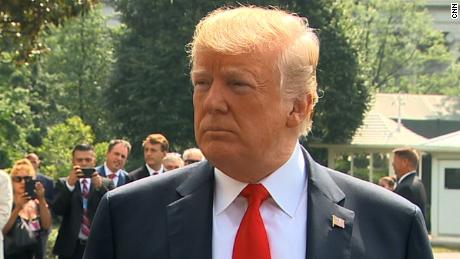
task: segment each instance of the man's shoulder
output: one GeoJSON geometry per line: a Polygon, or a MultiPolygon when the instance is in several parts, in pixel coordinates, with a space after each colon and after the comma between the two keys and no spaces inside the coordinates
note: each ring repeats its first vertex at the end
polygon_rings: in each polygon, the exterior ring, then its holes
{"type": "MultiPolygon", "coordinates": [[[[190,181],[191,185],[197,182],[209,180],[203,171],[210,170],[207,163],[202,162],[201,165],[195,165],[185,167],[154,176],[146,177],[119,187],[109,192],[107,196],[108,200],[141,199],[146,198],[150,200],[158,199],[162,199],[170,195],[174,196],[177,195],[178,189],[185,182],[190,178],[195,178],[190,181]]],[[[135,170],[128,173],[132,174],[135,170]]]]}
{"type": "Polygon", "coordinates": [[[37,179],[43,181],[51,181],[52,183],[53,179],[52,178],[39,172],[37,174],[37,179]]]}
{"type": "Polygon", "coordinates": [[[370,182],[362,180],[357,178],[328,168],[328,173],[334,181],[344,193],[345,195],[346,204],[350,204],[357,208],[372,208],[378,211],[391,210],[396,213],[413,214],[415,210],[415,206],[397,194],[370,182]]]}

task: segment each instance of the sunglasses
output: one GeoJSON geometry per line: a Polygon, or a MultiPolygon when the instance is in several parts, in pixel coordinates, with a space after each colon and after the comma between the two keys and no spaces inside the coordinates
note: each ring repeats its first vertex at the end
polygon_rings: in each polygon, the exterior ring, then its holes
{"type": "Polygon", "coordinates": [[[187,164],[191,164],[196,163],[202,161],[200,160],[195,160],[189,159],[184,161],[186,165],[187,164]]]}
{"type": "Polygon", "coordinates": [[[23,181],[21,180],[28,181],[32,180],[32,177],[30,176],[12,176],[12,181],[15,182],[19,183],[23,181]]]}

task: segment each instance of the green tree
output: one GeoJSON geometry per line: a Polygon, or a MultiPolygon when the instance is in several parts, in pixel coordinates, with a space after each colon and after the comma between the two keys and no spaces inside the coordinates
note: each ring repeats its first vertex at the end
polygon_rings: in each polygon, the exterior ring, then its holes
{"type": "MultiPolygon", "coordinates": [[[[235,1],[168,1],[118,0],[117,6],[122,15],[122,22],[126,24],[127,30],[123,35],[116,51],[117,59],[113,80],[106,95],[111,108],[112,122],[116,127],[116,132],[126,134],[138,148],[145,135],[154,132],[163,132],[173,143],[180,147],[186,146],[194,143],[193,130],[193,113],[191,87],[189,75],[189,65],[184,46],[191,40],[194,28],[198,21],[210,11],[226,4],[238,5],[235,1]]],[[[313,137],[318,140],[330,142],[338,142],[348,139],[361,122],[368,98],[367,88],[356,79],[357,65],[355,54],[337,23],[335,15],[340,15],[339,10],[332,5],[333,1],[324,0],[317,3],[305,3],[305,1],[251,1],[252,4],[263,5],[277,5],[292,11],[296,11],[309,18],[313,27],[318,28],[322,42],[321,62],[318,74],[320,90],[323,94],[317,107],[313,137]]],[[[134,152],[141,150],[135,147],[134,152]]]]}
{"type": "Polygon", "coordinates": [[[65,120],[65,122],[54,125],[50,127],[46,136],[43,140],[42,144],[37,150],[45,164],[42,167],[42,171],[46,174],[55,178],[67,176],[72,168],[71,164],[72,161],[71,152],[75,145],[82,143],[93,144],[95,138],[92,130],[90,126],[84,124],[80,118],[75,116],[65,120]]]}
{"type": "Polygon", "coordinates": [[[77,16],[81,13],[89,10],[96,1],[94,0],[73,1],[51,0],[38,0],[34,1],[12,0],[2,0],[0,3],[0,61],[5,62],[10,62],[14,61],[22,63],[33,58],[43,50],[43,46],[37,39],[40,32],[54,26],[60,25],[66,18],[77,16]]]}
{"type": "Polygon", "coordinates": [[[0,168],[11,166],[11,163],[15,160],[21,158],[31,147],[26,140],[29,133],[34,130],[32,119],[32,114],[27,104],[29,95],[27,90],[19,88],[13,89],[8,89],[4,86],[0,84],[0,168]]]}
{"type": "Polygon", "coordinates": [[[71,116],[78,116],[94,130],[98,139],[108,138],[109,132],[108,122],[104,119],[111,108],[105,110],[105,99],[104,92],[111,74],[113,63],[113,40],[115,35],[107,25],[106,20],[101,13],[101,9],[95,9],[90,12],[81,15],[77,18],[69,19],[60,27],[51,28],[43,37],[43,42],[49,50],[47,54],[42,56],[34,67],[35,80],[33,86],[34,93],[38,96],[32,106],[43,116],[37,122],[41,128],[60,122],[71,116]]]}
{"type": "Polygon", "coordinates": [[[357,50],[359,59],[360,76],[368,86],[384,92],[437,93],[452,93],[454,89],[458,89],[460,82],[460,65],[455,63],[455,59],[445,46],[442,33],[434,28],[431,16],[423,7],[423,1],[381,0],[360,1],[345,0],[337,2],[345,17],[340,22],[352,44],[357,50]]]}

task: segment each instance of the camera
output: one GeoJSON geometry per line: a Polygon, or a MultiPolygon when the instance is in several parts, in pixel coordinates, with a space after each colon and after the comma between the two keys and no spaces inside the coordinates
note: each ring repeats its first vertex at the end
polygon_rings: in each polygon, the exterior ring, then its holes
{"type": "Polygon", "coordinates": [[[91,178],[94,172],[96,171],[95,168],[91,167],[93,168],[81,168],[81,172],[82,171],[84,175],[83,178],[91,178]]]}
{"type": "Polygon", "coordinates": [[[31,196],[31,199],[36,199],[37,197],[35,184],[39,181],[37,180],[31,179],[27,179],[25,182],[25,190],[27,193],[30,198],[31,196]]]}

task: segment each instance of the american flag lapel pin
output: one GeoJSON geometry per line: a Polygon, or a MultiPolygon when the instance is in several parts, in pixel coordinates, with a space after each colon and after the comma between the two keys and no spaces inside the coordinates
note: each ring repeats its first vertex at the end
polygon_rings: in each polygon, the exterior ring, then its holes
{"type": "Polygon", "coordinates": [[[345,228],[345,220],[341,218],[336,216],[337,215],[332,215],[332,227],[339,227],[343,229],[345,228]]]}

